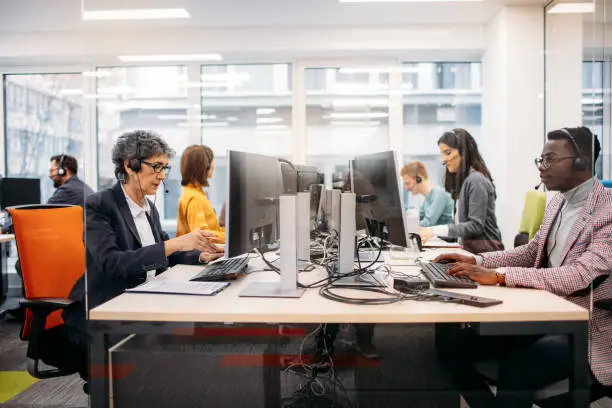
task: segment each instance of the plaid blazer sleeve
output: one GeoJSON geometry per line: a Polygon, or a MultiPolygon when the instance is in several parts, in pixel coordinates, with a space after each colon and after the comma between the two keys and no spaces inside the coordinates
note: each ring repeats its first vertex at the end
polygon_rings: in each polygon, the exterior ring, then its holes
{"type": "Polygon", "coordinates": [[[541,233],[539,230],[534,237],[529,243],[510,250],[491,252],[480,254],[483,258],[483,266],[494,269],[497,268],[509,266],[522,267],[530,267],[534,265],[536,260],[539,244],[541,237],[541,233]]]}
{"type": "Polygon", "coordinates": [[[608,202],[601,205],[594,215],[585,217],[580,226],[582,230],[577,237],[576,241],[568,248],[562,266],[551,268],[536,268],[537,265],[533,264],[528,267],[521,267],[509,263],[505,263],[510,266],[505,269],[506,286],[516,286],[543,289],[558,295],[567,296],[586,288],[599,276],[609,275],[612,268],[612,204],[608,202]]]}

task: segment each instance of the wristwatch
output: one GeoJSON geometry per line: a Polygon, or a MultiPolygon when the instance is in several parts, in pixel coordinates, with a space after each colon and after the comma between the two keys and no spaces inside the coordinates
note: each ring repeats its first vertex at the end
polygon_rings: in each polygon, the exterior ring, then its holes
{"type": "Polygon", "coordinates": [[[502,268],[498,268],[495,272],[497,284],[501,286],[505,286],[505,270],[502,268]]]}

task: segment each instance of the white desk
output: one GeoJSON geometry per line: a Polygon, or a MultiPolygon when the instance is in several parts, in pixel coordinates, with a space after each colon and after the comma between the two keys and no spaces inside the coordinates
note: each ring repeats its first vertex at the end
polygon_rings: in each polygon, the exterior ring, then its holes
{"type": "MultiPolygon", "coordinates": [[[[192,296],[125,293],[90,311],[90,320],[122,321],[183,322],[220,323],[224,322],[247,323],[319,323],[323,322],[346,323],[389,323],[488,322],[511,322],[569,320],[583,321],[588,319],[588,312],[579,306],[545,291],[486,286],[481,286],[477,289],[450,290],[503,300],[502,304],[486,308],[478,308],[470,306],[437,302],[406,301],[385,305],[369,306],[353,305],[331,301],[320,296],[317,289],[308,289],[301,299],[239,297],[238,295],[249,282],[264,281],[278,281],[279,277],[273,272],[255,272],[238,281],[234,282],[226,289],[214,296],[192,296]]],[[[190,280],[202,267],[184,265],[170,270],[156,278],[181,281],[190,280]]],[[[325,276],[321,269],[309,272],[300,273],[300,281],[306,284],[320,279],[325,276]]],[[[415,266],[390,266],[395,271],[417,275],[420,269],[415,266]]],[[[364,291],[350,291],[361,297],[367,296],[364,291]]]]}
{"type": "Polygon", "coordinates": [[[0,243],[4,243],[13,241],[15,238],[14,234],[0,234],[0,243]]]}
{"type": "MultiPolygon", "coordinates": [[[[250,281],[279,281],[278,275],[272,272],[255,272],[233,283],[228,288],[214,296],[165,295],[125,293],[91,310],[89,315],[92,334],[91,365],[108,366],[109,335],[157,331],[164,332],[176,330],[177,324],[221,324],[228,322],[239,324],[342,323],[451,323],[469,322],[482,323],[479,327],[482,334],[535,334],[558,333],[571,334],[574,339],[574,390],[586,390],[588,370],[587,343],[588,312],[579,306],[545,291],[526,289],[481,286],[477,289],[455,290],[503,300],[502,304],[486,308],[479,308],[456,304],[436,302],[405,301],[386,305],[353,305],[331,301],[320,296],[317,289],[309,289],[300,299],[262,298],[248,298],[237,296],[250,281]]],[[[101,378],[92,378],[90,386],[92,407],[108,407],[108,378],[101,378]]],[[[180,266],[169,270],[155,279],[189,280],[202,266],[180,266]]],[[[322,270],[300,273],[300,282],[307,284],[325,276],[322,270]]],[[[419,267],[391,265],[394,271],[414,275],[420,272],[419,267]]],[[[585,407],[588,395],[581,391],[576,393],[574,407],[585,407]]],[[[262,270],[261,260],[252,260],[249,269],[262,270]]],[[[367,296],[361,291],[359,297],[367,296]]]]}

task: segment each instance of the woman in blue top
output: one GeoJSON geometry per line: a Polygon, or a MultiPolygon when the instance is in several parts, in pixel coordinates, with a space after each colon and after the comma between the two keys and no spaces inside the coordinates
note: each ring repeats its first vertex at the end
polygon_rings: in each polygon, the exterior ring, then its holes
{"type": "Polygon", "coordinates": [[[415,195],[422,194],[425,198],[423,203],[420,208],[419,218],[421,227],[428,227],[438,225],[444,225],[453,223],[453,213],[454,205],[451,198],[441,186],[433,186],[428,179],[428,175],[424,164],[419,161],[407,163],[401,170],[401,175],[404,182],[405,189],[415,195]]]}

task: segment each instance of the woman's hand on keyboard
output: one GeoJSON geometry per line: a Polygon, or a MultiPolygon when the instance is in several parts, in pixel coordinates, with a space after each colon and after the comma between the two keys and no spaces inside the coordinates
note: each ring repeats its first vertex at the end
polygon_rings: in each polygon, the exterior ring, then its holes
{"type": "Polygon", "coordinates": [[[225,254],[222,252],[208,252],[204,251],[200,254],[199,260],[203,263],[207,263],[219,258],[223,256],[225,254]]]}

